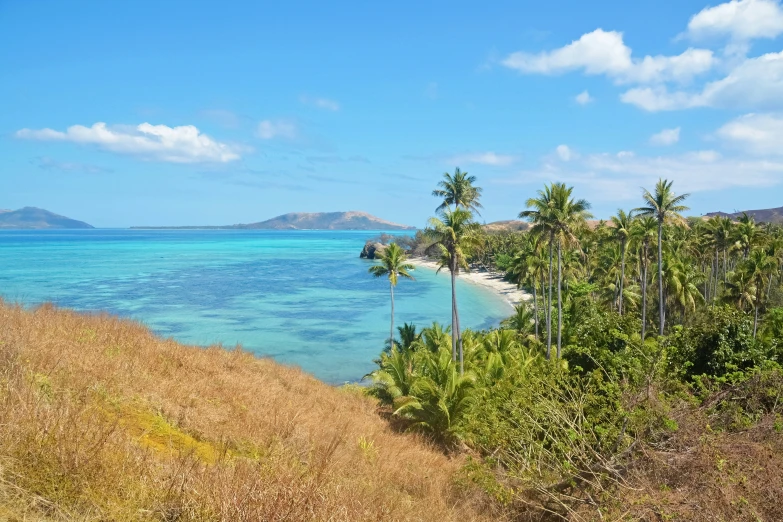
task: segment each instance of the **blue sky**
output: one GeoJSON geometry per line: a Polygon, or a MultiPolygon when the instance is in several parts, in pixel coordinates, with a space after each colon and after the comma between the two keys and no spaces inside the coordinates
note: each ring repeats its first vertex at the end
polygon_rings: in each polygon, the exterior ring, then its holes
{"type": "Polygon", "coordinates": [[[38,206],[101,226],[223,224],[257,221],[290,211],[365,210],[387,219],[422,226],[438,204],[430,194],[443,172],[459,167],[477,176],[484,191],[484,221],[514,218],[544,182],[565,181],[591,202],[598,218],[639,205],[640,186],[651,187],[659,176],[674,179],[677,191],[690,192],[692,213],[782,206],[783,198],[783,8],[778,0],[689,1],[409,2],[61,2],[0,0],[0,181],[3,187],[0,208],[38,206]]]}

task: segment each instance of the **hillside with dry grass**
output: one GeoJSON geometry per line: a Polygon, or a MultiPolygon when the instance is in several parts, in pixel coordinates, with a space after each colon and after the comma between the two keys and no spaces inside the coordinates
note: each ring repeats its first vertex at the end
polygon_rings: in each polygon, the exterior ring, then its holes
{"type": "Polygon", "coordinates": [[[29,312],[14,306],[0,304],[0,520],[321,520],[486,520],[473,492],[456,489],[453,478],[463,462],[448,458],[417,437],[393,432],[377,414],[375,403],[358,392],[330,387],[299,371],[251,355],[240,350],[198,349],[155,337],[142,325],[104,315],[86,316],[45,306],[29,312]]]}

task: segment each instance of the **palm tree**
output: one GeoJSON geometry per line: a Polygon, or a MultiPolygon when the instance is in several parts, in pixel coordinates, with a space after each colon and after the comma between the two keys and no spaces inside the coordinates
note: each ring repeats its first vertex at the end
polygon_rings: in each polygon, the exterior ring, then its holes
{"type": "Polygon", "coordinates": [[[525,285],[532,287],[533,293],[533,311],[535,331],[535,336],[537,340],[539,335],[538,298],[537,291],[539,276],[546,267],[546,262],[544,258],[540,256],[539,245],[536,237],[531,234],[526,234],[521,247],[517,254],[512,258],[508,273],[512,280],[517,283],[518,287],[525,285]]]}
{"type": "Polygon", "coordinates": [[[521,302],[514,307],[515,314],[501,322],[501,327],[505,329],[513,330],[521,337],[527,337],[531,332],[531,328],[534,324],[534,313],[526,302],[521,302]]]}
{"type": "Polygon", "coordinates": [[[473,185],[476,180],[476,176],[470,176],[467,172],[463,172],[458,168],[456,168],[453,176],[447,172],[443,174],[443,180],[438,183],[440,188],[433,191],[432,195],[436,197],[443,198],[441,205],[437,207],[436,212],[440,212],[453,205],[457,208],[463,208],[480,215],[478,209],[483,208],[479,201],[481,195],[482,189],[473,185]]]}
{"type": "Polygon", "coordinates": [[[704,298],[698,288],[698,284],[702,281],[703,274],[697,270],[694,264],[671,252],[666,252],[664,256],[663,271],[666,290],[667,295],[673,304],[681,310],[683,319],[689,310],[695,310],[697,304],[703,302],[704,298]]]}
{"type": "Polygon", "coordinates": [[[681,223],[685,221],[680,213],[689,210],[687,206],[681,204],[690,194],[675,195],[671,188],[674,182],[660,178],[656,185],[654,194],[643,188],[643,198],[648,205],[633,210],[641,216],[652,216],[657,220],[658,226],[658,276],[659,298],[659,335],[663,335],[665,323],[665,307],[664,296],[662,239],[664,223],[681,223]]]}
{"type": "Polygon", "coordinates": [[[555,237],[557,241],[558,261],[558,284],[557,288],[558,314],[557,357],[560,358],[561,352],[562,328],[562,250],[563,246],[574,246],[578,244],[577,232],[585,227],[587,219],[593,216],[589,213],[590,204],[584,199],[576,200],[572,198],[573,187],[567,187],[562,182],[553,185],[554,199],[554,206],[552,216],[552,223],[555,237]]]}
{"type": "Polygon", "coordinates": [[[754,218],[743,211],[743,215],[739,217],[738,222],[735,227],[736,240],[742,250],[743,258],[747,259],[751,249],[759,243],[763,235],[763,230],[757,226],[754,218]]]}
{"type": "Polygon", "coordinates": [[[441,252],[441,264],[438,271],[445,267],[449,270],[451,277],[452,301],[452,359],[456,361],[457,347],[459,345],[460,373],[464,373],[464,359],[460,335],[459,318],[456,294],[456,277],[461,269],[467,269],[465,250],[469,248],[476,242],[479,225],[472,220],[472,214],[469,210],[457,207],[453,210],[447,208],[440,213],[440,218],[430,218],[429,225],[424,234],[431,242],[431,246],[437,246],[441,252]]]}
{"type": "Polygon", "coordinates": [[[387,276],[390,283],[391,309],[390,346],[394,346],[394,288],[398,282],[398,278],[401,277],[413,280],[414,279],[408,272],[414,270],[414,266],[406,262],[407,256],[404,250],[394,242],[391,242],[382,253],[376,255],[376,259],[380,260],[380,264],[370,267],[368,271],[376,277],[387,276]]]}
{"type": "Polygon", "coordinates": [[[552,342],[551,327],[552,294],[553,276],[553,253],[555,226],[553,218],[555,201],[554,184],[545,186],[543,190],[538,190],[538,198],[531,198],[526,201],[527,210],[520,212],[519,217],[527,219],[534,224],[529,233],[542,238],[548,238],[549,252],[549,265],[548,288],[546,307],[547,346],[546,353],[547,360],[551,358],[551,346],[552,342]]]}
{"type": "Polygon", "coordinates": [[[443,443],[454,443],[459,437],[459,428],[474,399],[475,377],[471,374],[465,375],[457,374],[455,366],[446,350],[436,353],[427,355],[422,364],[422,375],[414,379],[409,395],[400,397],[395,402],[394,414],[412,421],[411,428],[427,432],[443,443]]]}
{"type": "Polygon", "coordinates": [[[420,334],[417,332],[416,327],[414,323],[408,324],[407,322],[402,326],[397,328],[399,333],[400,341],[400,346],[402,350],[407,350],[420,338],[420,334]]]}
{"type": "Polygon", "coordinates": [[[754,325],[753,336],[756,337],[758,322],[759,311],[761,304],[766,278],[771,276],[777,265],[775,259],[769,257],[765,251],[761,249],[754,249],[741,266],[741,270],[746,275],[747,279],[755,287],[754,306],[754,325]]]}
{"type": "Polygon", "coordinates": [[[625,276],[625,264],[626,246],[628,238],[630,234],[631,225],[633,220],[633,212],[627,214],[623,209],[618,209],[617,215],[610,218],[614,226],[614,235],[620,241],[621,259],[621,272],[619,284],[619,292],[618,311],[621,316],[623,312],[623,296],[625,276]]]}

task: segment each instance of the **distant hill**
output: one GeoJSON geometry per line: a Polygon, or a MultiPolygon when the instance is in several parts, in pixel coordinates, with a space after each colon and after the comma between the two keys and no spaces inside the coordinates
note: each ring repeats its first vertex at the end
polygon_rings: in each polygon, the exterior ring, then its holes
{"type": "Polygon", "coordinates": [[[68,218],[43,209],[32,207],[26,207],[16,210],[0,210],[0,229],[92,229],[94,227],[84,222],[68,218]]]}
{"type": "Polygon", "coordinates": [[[289,213],[261,222],[223,226],[195,226],[173,227],[130,227],[136,229],[245,229],[288,230],[414,230],[415,227],[390,222],[376,217],[364,212],[350,211],[346,212],[308,213],[289,213]]]}
{"type": "Polygon", "coordinates": [[[504,220],[502,221],[490,222],[482,226],[485,231],[489,233],[524,231],[531,227],[529,222],[517,220],[504,220]]]}
{"type": "MultiPolygon", "coordinates": [[[[743,211],[751,216],[758,222],[783,223],[783,207],[777,207],[779,208],[752,210],[743,211]]],[[[715,216],[728,217],[736,219],[744,213],[742,212],[727,213],[723,212],[711,212],[713,213],[708,213],[704,216],[711,217],[715,216]]]]}

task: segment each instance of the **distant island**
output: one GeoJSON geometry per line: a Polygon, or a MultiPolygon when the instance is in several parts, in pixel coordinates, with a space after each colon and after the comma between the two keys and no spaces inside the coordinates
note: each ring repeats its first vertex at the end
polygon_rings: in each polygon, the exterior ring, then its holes
{"type": "Polygon", "coordinates": [[[356,211],[346,212],[306,213],[290,213],[278,216],[265,221],[247,224],[240,224],[221,226],[135,226],[131,229],[214,229],[221,230],[225,229],[232,230],[238,229],[263,230],[415,230],[415,227],[399,224],[384,220],[364,212],[356,211]]]}
{"type": "Polygon", "coordinates": [[[87,223],[56,214],[44,209],[33,207],[25,207],[17,210],[0,210],[0,229],[92,229],[94,227],[87,223]]]}
{"type": "Polygon", "coordinates": [[[747,213],[749,216],[754,218],[756,222],[779,223],[783,223],[783,207],[776,208],[752,210],[743,211],[731,213],[717,212],[708,213],[704,216],[711,217],[715,216],[726,217],[733,219],[741,217],[743,213],[747,213]]]}

